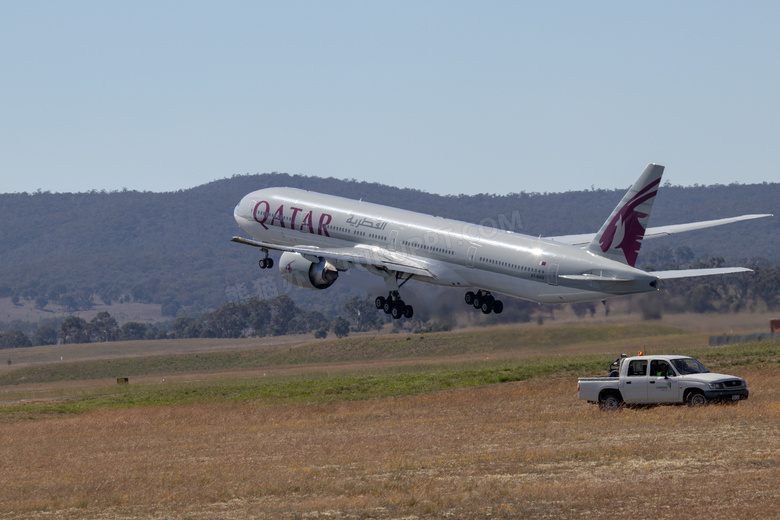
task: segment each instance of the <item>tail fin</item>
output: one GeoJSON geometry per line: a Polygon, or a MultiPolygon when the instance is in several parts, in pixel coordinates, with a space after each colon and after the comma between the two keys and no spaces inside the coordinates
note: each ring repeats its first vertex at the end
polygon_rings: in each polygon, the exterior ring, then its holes
{"type": "Polygon", "coordinates": [[[643,173],[625,195],[588,246],[588,250],[594,253],[629,265],[633,267],[636,261],[652,207],[665,166],[654,164],[649,164],[643,173]]]}

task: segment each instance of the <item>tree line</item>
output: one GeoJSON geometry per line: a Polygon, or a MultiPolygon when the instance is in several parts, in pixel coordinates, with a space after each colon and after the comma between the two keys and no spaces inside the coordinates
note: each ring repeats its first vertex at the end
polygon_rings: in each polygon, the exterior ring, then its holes
{"type": "Polygon", "coordinates": [[[391,319],[376,310],[372,299],[353,297],[343,305],[343,309],[348,319],[340,315],[331,320],[319,311],[306,311],[297,306],[289,296],[281,295],[268,301],[253,297],[244,302],[232,302],[195,317],[180,317],[171,321],[165,326],[133,321],[124,322],[121,326],[109,312],[102,311],[89,321],[74,315],[68,316],[57,325],[43,322],[30,336],[19,328],[13,328],[0,335],[0,348],[18,348],[45,345],[184,338],[229,338],[274,336],[312,333],[318,338],[325,338],[331,333],[338,337],[345,337],[352,331],[378,330],[391,319]]]}
{"type": "MultiPolygon", "coordinates": [[[[156,324],[129,321],[120,325],[107,311],[100,312],[88,322],[74,314],[58,322],[45,321],[29,332],[21,326],[0,326],[0,348],[16,348],[40,345],[182,338],[230,338],[274,336],[313,333],[318,339],[332,334],[342,338],[351,332],[379,330],[388,323],[400,328],[404,326],[375,308],[373,297],[352,296],[341,306],[341,312],[330,319],[323,312],[306,310],[297,304],[286,294],[269,299],[251,297],[243,301],[231,302],[193,317],[182,316],[164,323],[156,324]]],[[[670,280],[665,282],[660,292],[633,296],[644,319],[658,319],[665,312],[727,313],[748,310],[780,310],[780,268],[765,261],[752,265],[753,273],[670,280]]],[[[450,298],[440,298],[439,309],[421,308],[409,325],[414,331],[448,330],[456,325],[443,317],[465,309],[461,301],[455,306],[450,298]]],[[[528,322],[536,312],[541,321],[545,312],[553,313],[559,306],[542,306],[508,298],[503,315],[484,318],[487,323],[528,322]]],[[[721,267],[726,262],[721,258],[712,258],[708,261],[683,265],[676,263],[690,258],[690,251],[683,247],[673,250],[663,249],[649,259],[660,263],[646,266],[649,270],[688,268],[721,267]]],[[[597,306],[594,302],[570,304],[576,315],[582,317],[595,314],[597,306]]]]}

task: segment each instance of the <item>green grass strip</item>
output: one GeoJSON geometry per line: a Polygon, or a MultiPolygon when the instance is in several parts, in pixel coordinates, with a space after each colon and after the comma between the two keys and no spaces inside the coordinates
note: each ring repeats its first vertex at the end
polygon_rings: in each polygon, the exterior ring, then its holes
{"type": "MultiPolygon", "coordinates": [[[[335,375],[316,370],[302,375],[235,380],[206,381],[173,384],[169,386],[129,387],[120,393],[20,404],[0,408],[0,415],[8,414],[6,418],[39,418],[52,414],[68,414],[103,408],[176,405],[196,403],[242,402],[255,401],[269,405],[315,404],[336,401],[360,400],[418,394],[553,376],[571,377],[573,385],[578,376],[604,375],[609,361],[601,355],[583,356],[546,356],[510,361],[484,361],[473,363],[448,363],[385,368],[371,373],[367,371],[340,372],[335,375]]],[[[713,371],[720,371],[729,367],[780,362],[780,340],[727,347],[697,349],[695,355],[713,371]]]]}
{"type": "Polygon", "coordinates": [[[192,354],[164,355],[50,363],[23,367],[0,374],[0,387],[22,383],[44,383],[125,377],[156,376],[227,371],[265,367],[322,363],[441,357],[479,353],[536,351],[540,348],[577,344],[616,341],[632,341],[641,338],[686,333],[679,329],[655,325],[641,324],[613,326],[570,326],[522,329],[498,328],[481,331],[365,336],[350,338],[316,341],[293,347],[259,348],[236,351],[192,354]]]}

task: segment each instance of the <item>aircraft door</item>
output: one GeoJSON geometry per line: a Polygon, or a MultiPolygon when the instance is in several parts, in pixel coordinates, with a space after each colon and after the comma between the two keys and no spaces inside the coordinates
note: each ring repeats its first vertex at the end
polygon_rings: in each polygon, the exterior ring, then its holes
{"type": "Polygon", "coordinates": [[[548,265],[547,276],[547,282],[549,285],[558,286],[558,274],[559,264],[552,263],[548,265]]]}
{"type": "Polygon", "coordinates": [[[388,245],[388,249],[391,251],[395,251],[397,246],[397,241],[399,233],[397,230],[393,230],[390,234],[388,245]]]}
{"type": "Polygon", "coordinates": [[[467,257],[467,261],[466,266],[469,268],[473,268],[477,249],[476,246],[472,246],[468,248],[467,257]]]}

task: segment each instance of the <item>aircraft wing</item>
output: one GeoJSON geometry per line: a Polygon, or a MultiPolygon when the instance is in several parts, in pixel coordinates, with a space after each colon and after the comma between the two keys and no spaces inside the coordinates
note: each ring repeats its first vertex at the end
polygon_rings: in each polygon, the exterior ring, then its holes
{"type": "Polygon", "coordinates": [[[313,261],[321,258],[325,258],[337,261],[388,269],[388,270],[432,278],[437,278],[432,265],[421,259],[405,254],[376,247],[358,244],[354,247],[334,248],[322,248],[315,246],[300,245],[292,247],[268,243],[236,236],[231,241],[265,249],[299,253],[313,261]]]}
{"type": "MultiPolygon", "coordinates": [[[[644,238],[654,238],[662,236],[666,236],[677,233],[701,229],[723,225],[741,221],[774,216],[772,214],[751,214],[740,216],[690,223],[671,225],[656,227],[650,227],[645,231],[644,238]]],[[[585,234],[544,237],[545,239],[577,246],[585,246],[589,244],[597,234],[595,233],[585,234]]]]}

